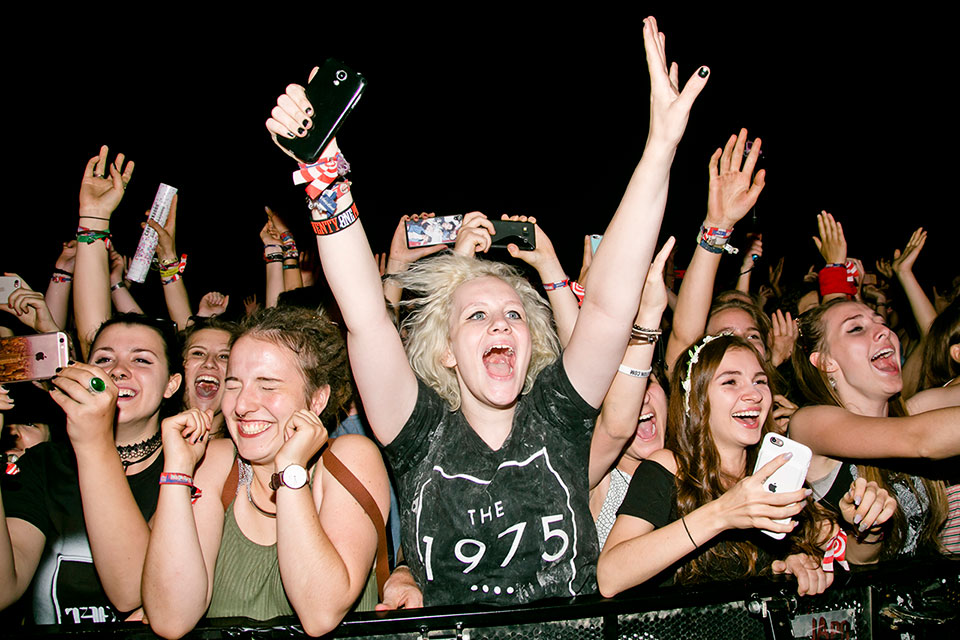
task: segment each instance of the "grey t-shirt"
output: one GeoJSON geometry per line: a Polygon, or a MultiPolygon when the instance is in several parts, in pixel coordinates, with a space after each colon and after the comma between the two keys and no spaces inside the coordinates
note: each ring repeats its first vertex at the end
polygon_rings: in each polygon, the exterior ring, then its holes
{"type": "Polygon", "coordinates": [[[518,400],[511,433],[498,451],[492,451],[473,430],[460,411],[451,412],[445,402],[421,381],[414,413],[385,451],[399,483],[404,552],[428,606],[476,602],[506,606],[552,597],[596,592],[597,537],[588,506],[588,471],[590,440],[597,412],[575,392],[559,360],[540,373],[531,392],[518,400]]]}

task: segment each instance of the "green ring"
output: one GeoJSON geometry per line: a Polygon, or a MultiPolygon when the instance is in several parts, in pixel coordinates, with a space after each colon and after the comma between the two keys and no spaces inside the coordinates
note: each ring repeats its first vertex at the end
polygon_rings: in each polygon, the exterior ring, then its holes
{"type": "Polygon", "coordinates": [[[96,393],[103,392],[106,388],[105,381],[98,377],[93,377],[89,383],[90,390],[96,393]]]}

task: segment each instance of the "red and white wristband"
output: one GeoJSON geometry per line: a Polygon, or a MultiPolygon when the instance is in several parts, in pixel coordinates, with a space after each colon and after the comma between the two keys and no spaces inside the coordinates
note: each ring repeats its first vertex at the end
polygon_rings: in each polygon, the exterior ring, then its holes
{"type": "Polygon", "coordinates": [[[160,486],[167,485],[181,485],[190,487],[191,499],[191,503],[194,504],[202,497],[202,490],[196,487],[193,483],[192,476],[186,474],[171,472],[161,472],[159,479],[160,486]]]}

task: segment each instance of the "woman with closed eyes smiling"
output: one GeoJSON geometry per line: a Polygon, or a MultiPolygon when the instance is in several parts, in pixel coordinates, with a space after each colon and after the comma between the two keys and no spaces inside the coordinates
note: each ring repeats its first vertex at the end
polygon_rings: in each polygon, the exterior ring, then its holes
{"type": "Polygon", "coordinates": [[[804,314],[792,361],[800,388],[811,405],[800,409],[791,419],[788,435],[812,448],[814,455],[808,475],[818,501],[839,513],[851,532],[847,554],[860,562],[940,550],[938,535],[947,515],[943,483],[933,475],[929,461],[960,455],[960,407],[952,406],[947,396],[938,404],[925,399],[925,412],[916,403],[917,395],[904,402],[900,395],[903,386],[899,339],[870,306],[838,298],[804,314]],[[875,467],[862,461],[881,461],[875,467]],[[857,482],[863,489],[862,493],[853,488],[857,482]]]}

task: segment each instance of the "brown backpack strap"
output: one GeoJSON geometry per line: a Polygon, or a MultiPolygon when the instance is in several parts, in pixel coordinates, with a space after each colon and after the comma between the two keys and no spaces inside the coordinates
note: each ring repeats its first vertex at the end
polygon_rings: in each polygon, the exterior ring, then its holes
{"type": "Polygon", "coordinates": [[[235,448],[234,457],[234,463],[231,471],[226,478],[221,494],[221,501],[225,512],[236,495],[239,485],[240,465],[241,464],[235,448]]]}
{"type": "Polygon", "coordinates": [[[334,477],[357,501],[363,508],[373,523],[377,531],[378,539],[378,544],[376,564],[376,576],[379,599],[382,603],[384,585],[389,575],[389,568],[387,554],[387,540],[384,522],[379,509],[375,501],[368,491],[356,476],[334,455],[328,445],[322,455],[324,466],[334,477]]]}

